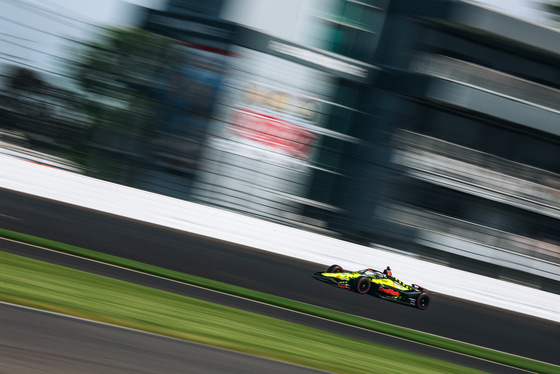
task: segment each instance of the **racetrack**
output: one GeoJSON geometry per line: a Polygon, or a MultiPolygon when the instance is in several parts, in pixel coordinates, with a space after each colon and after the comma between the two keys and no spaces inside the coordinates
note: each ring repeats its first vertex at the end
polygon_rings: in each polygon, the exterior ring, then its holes
{"type": "MultiPolygon", "coordinates": [[[[0,255],[7,260],[6,271],[13,275],[14,261],[4,257],[4,252],[17,253],[21,256],[46,261],[45,268],[54,264],[86,272],[92,275],[99,275],[126,282],[197,299],[206,302],[212,302],[218,310],[218,304],[285,321],[335,334],[341,338],[346,337],[419,355],[491,373],[526,373],[526,371],[485,360],[406,340],[374,331],[314,316],[236,296],[136,271],[35,246],[4,239],[0,239],[0,255]]],[[[61,277],[50,272],[44,274],[53,274],[54,278],[45,278],[45,290],[49,289],[51,284],[60,284],[61,277]]],[[[188,307],[180,310],[186,315],[175,314],[177,321],[192,320],[188,307]]],[[[293,349],[306,351],[302,346],[307,344],[296,339],[292,341],[293,349]]],[[[286,337],[274,335],[274,326],[268,331],[272,344],[276,338],[282,340],[286,337]]],[[[66,286],[71,289],[80,288],[81,278],[76,278],[75,283],[71,282],[66,286]]],[[[10,339],[0,335],[0,344],[10,347],[12,343],[10,339]]],[[[120,303],[116,299],[112,302],[99,299],[104,306],[120,303]]],[[[314,333],[307,335],[311,340],[322,339],[314,333]]],[[[7,291],[14,288],[8,277],[7,291]]],[[[20,319],[20,325],[25,326],[26,322],[23,315],[20,319]]],[[[148,300],[143,305],[141,315],[147,312],[146,304],[148,300]]],[[[102,321],[105,309],[101,308],[99,317],[102,321]]],[[[179,322],[178,331],[185,331],[184,326],[179,322]]],[[[419,369],[424,372],[429,366],[422,365],[419,369]]],[[[71,339],[67,343],[71,351],[73,347],[71,339]]],[[[371,352],[377,352],[374,346],[370,346],[371,352]]],[[[88,354],[77,352],[80,357],[88,354]]],[[[162,306],[168,313],[168,306],[162,306]]],[[[96,309],[96,305],[92,304],[91,309],[96,309]]],[[[121,287],[118,283],[113,287],[121,287]]],[[[105,283],[99,282],[99,287],[105,283]]],[[[240,321],[230,321],[234,324],[240,321]]],[[[20,285],[26,281],[22,279],[20,285]]],[[[119,340],[127,337],[118,337],[119,340]]],[[[33,302],[33,297],[28,300],[33,302]]]]}
{"type": "MultiPolygon", "coordinates": [[[[0,194],[0,227],[42,237],[214,279],[281,296],[339,310],[444,336],[556,364],[560,363],[556,355],[560,328],[557,323],[499,310],[440,295],[434,297],[432,306],[426,311],[421,311],[366,296],[362,296],[330,287],[311,278],[313,272],[319,270],[317,265],[257,251],[214,240],[115,217],[3,190],[0,194]]],[[[398,277],[398,264],[384,264],[381,259],[374,267],[379,268],[390,265],[398,277]]],[[[414,282],[413,279],[402,279],[406,282],[414,282]]]]}

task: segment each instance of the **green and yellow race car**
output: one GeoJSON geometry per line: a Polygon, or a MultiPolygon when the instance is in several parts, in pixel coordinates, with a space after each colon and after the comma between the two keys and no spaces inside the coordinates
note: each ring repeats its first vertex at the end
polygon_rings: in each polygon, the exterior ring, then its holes
{"type": "Polygon", "coordinates": [[[355,271],[350,271],[344,270],[340,265],[333,265],[328,268],[326,272],[317,272],[313,275],[316,279],[347,289],[354,291],[360,294],[370,294],[378,297],[414,307],[423,310],[427,309],[431,302],[431,296],[433,292],[415,284],[407,285],[393,276],[389,266],[384,271],[380,271],[368,268],[363,270],[355,271]]]}

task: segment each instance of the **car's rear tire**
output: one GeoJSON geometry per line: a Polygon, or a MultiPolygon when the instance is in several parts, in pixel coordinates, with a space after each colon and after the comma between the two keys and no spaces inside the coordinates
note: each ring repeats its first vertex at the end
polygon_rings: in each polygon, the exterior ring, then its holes
{"type": "Polygon", "coordinates": [[[341,273],[343,272],[343,268],[341,266],[337,265],[332,265],[327,269],[327,273],[341,273]]]}
{"type": "Polygon", "coordinates": [[[428,308],[430,304],[431,300],[431,298],[429,294],[427,293],[421,293],[417,299],[416,302],[416,307],[419,309],[424,310],[428,308]]]}
{"type": "Polygon", "coordinates": [[[352,284],[353,290],[356,292],[360,294],[367,294],[369,291],[371,287],[371,283],[368,277],[360,277],[355,280],[352,284]]]}

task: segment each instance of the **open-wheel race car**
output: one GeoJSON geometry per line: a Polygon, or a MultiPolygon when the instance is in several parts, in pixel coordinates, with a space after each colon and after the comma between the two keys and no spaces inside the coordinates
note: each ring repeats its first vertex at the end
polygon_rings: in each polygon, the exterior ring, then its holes
{"type": "Polygon", "coordinates": [[[326,272],[316,272],[313,276],[317,279],[337,286],[341,288],[349,289],[360,294],[370,294],[385,299],[415,307],[419,309],[424,310],[428,308],[430,304],[433,292],[415,284],[407,285],[393,276],[389,267],[383,271],[374,270],[369,268],[357,271],[350,271],[344,270],[340,265],[333,265],[328,268],[326,272]]]}

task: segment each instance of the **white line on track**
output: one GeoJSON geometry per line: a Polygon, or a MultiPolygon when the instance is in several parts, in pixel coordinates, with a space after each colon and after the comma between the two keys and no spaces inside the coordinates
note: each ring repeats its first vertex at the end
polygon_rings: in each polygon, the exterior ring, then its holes
{"type": "Polygon", "coordinates": [[[12,216],[4,214],[1,214],[0,212],[0,217],[2,217],[14,220],[20,221],[24,220],[13,216],[12,216]]]}

